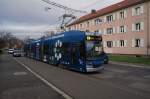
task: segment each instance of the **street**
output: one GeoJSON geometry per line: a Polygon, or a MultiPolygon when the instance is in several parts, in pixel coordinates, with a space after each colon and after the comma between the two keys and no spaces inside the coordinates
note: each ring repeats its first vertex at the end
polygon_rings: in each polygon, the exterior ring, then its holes
{"type": "Polygon", "coordinates": [[[40,80],[37,78],[31,73],[18,63],[11,57],[13,56],[4,55],[0,55],[0,99],[65,99],[62,96],[57,93],[52,89],[46,85],[40,80]]]}
{"type": "Polygon", "coordinates": [[[45,63],[28,58],[24,57],[12,57],[11,55],[3,54],[5,55],[0,55],[0,99],[59,99],[68,98],[63,96],[58,92],[52,88],[43,81],[48,81],[48,84],[50,83],[63,92],[69,96],[74,99],[150,99],[150,69],[148,69],[133,67],[117,65],[110,64],[106,65],[104,71],[100,72],[92,73],[81,73],[74,71],[65,69],[58,67],[53,66],[45,63]],[[33,72],[37,74],[41,77],[37,77],[33,72]],[[29,71],[31,68],[32,72],[30,71],[29,71]]]}

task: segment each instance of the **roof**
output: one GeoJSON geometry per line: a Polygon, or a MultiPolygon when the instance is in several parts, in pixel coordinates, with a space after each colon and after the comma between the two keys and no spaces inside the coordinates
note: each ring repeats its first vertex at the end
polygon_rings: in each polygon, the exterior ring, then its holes
{"type": "Polygon", "coordinates": [[[83,16],[78,19],[72,23],[67,26],[69,26],[80,23],[84,21],[92,19],[106,14],[111,13],[115,11],[130,7],[131,6],[132,6],[143,3],[149,1],[150,1],[150,0],[124,0],[124,1],[117,3],[113,5],[107,7],[99,10],[97,11],[95,12],[97,13],[91,13],[83,16]]]}

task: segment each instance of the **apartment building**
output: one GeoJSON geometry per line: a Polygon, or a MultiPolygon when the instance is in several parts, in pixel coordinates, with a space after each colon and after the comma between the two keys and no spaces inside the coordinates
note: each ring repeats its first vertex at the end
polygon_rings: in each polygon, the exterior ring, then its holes
{"type": "Polygon", "coordinates": [[[125,0],[123,1],[118,3],[102,9],[95,11],[93,10],[91,13],[81,17],[77,20],[67,26],[67,29],[70,30],[77,30],[94,32],[101,33],[103,37],[103,44],[105,52],[115,54],[124,54],[143,55],[150,55],[150,0],[125,0]]]}

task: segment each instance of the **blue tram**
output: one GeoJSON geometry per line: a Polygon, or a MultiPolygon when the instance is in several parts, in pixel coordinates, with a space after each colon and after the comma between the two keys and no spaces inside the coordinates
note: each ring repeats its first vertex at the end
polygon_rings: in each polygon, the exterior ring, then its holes
{"type": "Polygon", "coordinates": [[[82,72],[92,72],[100,70],[104,68],[103,64],[106,59],[108,59],[107,55],[104,53],[102,45],[102,36],[91,33],[80,31],[68,31],[50,37],[44,38],[30,42],[28,42],[25,46],[25,50],[26,56],[30,57],[34,59],[42,61],[50,64],[59,65],[61,64],[67,68],[75,70],[82,72]]]}

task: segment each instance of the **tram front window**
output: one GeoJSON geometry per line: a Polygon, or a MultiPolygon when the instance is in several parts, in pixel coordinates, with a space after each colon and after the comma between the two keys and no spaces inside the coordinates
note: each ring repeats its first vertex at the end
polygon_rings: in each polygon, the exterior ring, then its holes
{"type": "Polygon", "coordinates": [[[95,59],[99,58],[102,51],[102,46],[101,41],[87,41],[86,44],[86,56],[88,60],[95,59]]]}

